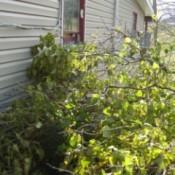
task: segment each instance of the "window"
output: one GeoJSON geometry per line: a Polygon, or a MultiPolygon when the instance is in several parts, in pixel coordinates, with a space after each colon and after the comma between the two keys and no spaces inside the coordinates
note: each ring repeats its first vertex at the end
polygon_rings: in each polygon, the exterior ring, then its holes
{"type": "Polygon", "coordinates": [[[65,7],[64,14],[64,30],[67,31],[71,31],[78,32],[79,24],[79,7],[78,0],[65,0],[65,4],[63,5],[65,5],[64,9],[65,7]]]}
{"type": "Polygon", "coordinates": [[[137,13],[133,12],[133,25],[132,29],[135,30],[137,30],[137,13]]]}
{"type": "Polygon", "coordinates": [[[84,15],[85,5],[85,0],[65,0],[64,5],[64,39],[64,43],[71,42],[75,43],[76,42],[80,41],[84,41],[84,29],[85,19],[84,15]]]}

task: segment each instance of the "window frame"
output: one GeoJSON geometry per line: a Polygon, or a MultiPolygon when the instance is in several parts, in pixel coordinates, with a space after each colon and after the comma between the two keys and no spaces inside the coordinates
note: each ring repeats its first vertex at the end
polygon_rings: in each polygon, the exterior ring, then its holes
{"type": "Polygon", "coordinates": [[[133,12],[133,24],[132,28],[133,30],[137,30],[137,27],[138,15],[136,12],[133,12]]]}
{"type": "MultiPolygon", "coordinates": [[[[73,43],[80,42],[84,42],[85,34],[85,8],[86,0],[78,0],[78,9],[79,7],[78,12],[79,13],[78,16],[79,20],[78,25],[79,25],[78,27],[78,31],[68,31],[64,30],[64,26],[63,29],[63,33],[67,35],[63,36],[63,42],[66,43],[75,42],[73,43]]],[[[64,10],[66,10],[65,8],[64,10]]]]}

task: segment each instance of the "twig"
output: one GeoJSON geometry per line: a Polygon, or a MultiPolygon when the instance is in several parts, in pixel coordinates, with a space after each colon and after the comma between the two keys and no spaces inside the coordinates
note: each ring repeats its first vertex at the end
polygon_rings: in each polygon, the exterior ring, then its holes
{"type": "Polygon", "coordinates": [[[172,92],[175,93],[175,89],[169,88],[170,87],[165,87],[154,84],[152,85],[147,87],[141,88],[132,87],[128,86],[107,86],[105,90],[105,92],[109,89],[111,88],[124,89],[140,90],[143,90],[156,87],[157,88],[164,90],[167,90],[172,92]]]}
{"type": "MultiPolygon", "coordinates": [[[[67,173],[73,175],[74,173],[72,171],[66,170],[52,166],[51,164],[47,163],[46,165],[52,169],[57,171],[60,172],[67,173]]],[[[75,175],[77,175],[76,173],[75,175]]]]}
{"type": "Polygon", "coordinates": [[[6,125],[12,123],[14,123],[14,121],[10,121],[4,122],[6,121],[0,121],[0,125],[6,125]]]}

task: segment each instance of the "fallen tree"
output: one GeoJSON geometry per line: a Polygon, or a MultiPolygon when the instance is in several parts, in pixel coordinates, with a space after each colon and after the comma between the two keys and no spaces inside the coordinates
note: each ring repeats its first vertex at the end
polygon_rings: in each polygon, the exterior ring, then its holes
{"type": "Polygon", "coordinates": [[[28,70],[28,75],[34,82],[26,88],[27,99],[21,99],[15,102],[11,109],[0,116],[1,133],[0,138],[0,171],[2,175],[13,174],[37,175],[60,174],[75,174],[104,175],[108,174],[121,175],[125,174],[132,175],[151,175],[175,174],[175,129],[174,125],[175,121],[175,82],[174,59],[164,59],[164,57],[168,58],[175,49],[175,45],[171,44],[164,48],[159,42],[155,48],[150,48],[146,54],[140,54],[142,53],[137,42],[129,38],[125,38],[125,42],[121,50],[109,51],[98,49],[92,44],[87,44],[63,47],[55,44],[53,35],[49,34],[41,39],[40,44],[33,49],[35,55],[31,66],[28,70]]]}

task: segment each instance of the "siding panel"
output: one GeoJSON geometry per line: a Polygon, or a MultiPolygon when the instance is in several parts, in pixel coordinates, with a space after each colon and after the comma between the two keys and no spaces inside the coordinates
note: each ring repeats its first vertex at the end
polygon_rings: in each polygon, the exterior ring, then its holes
{"type": "Polygon", "coordinates": [[[8,99],[12,97],[12,96],[16,96],[16,95],[20,94],[20,89],[18,85],[14,85],[14,86],[7,87],[3,89],[1,89],[0,94],[0,101],[3,101],[8,99]]]}
{"type": "Polygon", "coordinates": [[[14,62],[2,64],[0,64],[0,77],[5,75],[21,71],[25,71],[26,69],[32,61],[31,59],[26,59],[28,60],[25,60],[14,62]]]}
{"type": "Polygon", "coordinates": [[[133,12],[136,12],[138,16],[137,23],[137,30],[142,31],[143,31],[144,27],[144,13],[139,6],[135,0],[121,0],[119,4],[119,17],[117,22],[119,26],[121,26],[125,32],[129,32],[129,34],[132,30],[133,20],[133,12]]]}
{"type": "Polygon", "coordinates": [[[26,2],[32,4],[37,4],[37,5],[49,7],[54,8],[58,8],[59,7],[58,0],[17,0],[21,2],[26,2]]]}
{"type": "Polygon", "coordinates": [[[22,29],[10,28],[4,27],[0,27],[0,38],[10,38],[21,37],[19,38],[24,37],[37,37],[41,35],[45,35],[49,32],[52,32],[52,30],[42,30],[36,29],[34,30],[30,29],[26,30],[22,29]]]}
{"type": "Polygon", "coordinates": [[[24,81],[27,80],[26,75],[26,73],[22,72],[17,72],[19,73],[11,74],[4,76],[0,77],[0,83],[1,81],[0,86],[1,89],[8,87],[12,85],[19,84],[24,81]]]}
{"type": "Polygon", "coordinates": [[[28,47],[32,47],[32,46],[37,44],[39,40],[38,36],[37,38],[4,38],[0,39],[0,50],[15,49],[23,48],[28,47]]]}
{"type": "Polygon", "coordinates": [[[47,7],[39,6],[34,4],[30,4],[22,2],[13,1],[1,0],[0,12],[1,11],[12,12],[13,10],[13,13],[18,13],[29,14],[33,15],[46,16],[50,17],[57,18],[58,14],[58,10],[56,9],[51,8],[47,7]]]}
{"type": "Polygon", "coordinates": [[[59,28],[58,24],[59,16],[59,9],[60,9],[58,0],[1,0],[0,3],[0,111],[9,103],[13,100],[17,98],[22,94],[21,87],[28,82],[26,75],[26,69],[30,64],[32,60],[31,47],[35,45],[39,42],[39,35],[45,35],[47,32],[58,33],[59,28]],[[29,27],[26,29],[21,29],[15,25],[19,25],[29,27]],[[48,30],[45,29],[48,28],[48,30]]]}
{"type": "Polygon", "coordinates": [[[4,63],[6,63],[18,61],[29,58],[32,58],[31,49],[29,48],[24,48],[26,49],[22,49],[8,50],[0,51],[0,65],[4,63]]]}
{"type": "Polygon", "coordinates": [[[86,35],[85,37],[87,41],[92,39],[93,38],[92,35],[96,33],[97,35],[97,40],[103,42],[105,39],[104,35],[107,33],[108,33],[108,29],[110,29],[115,26],[114,25],[115,6],[115,0],[102,0],[98,1],[94,0],[87,0],[86,9],[86,35]]]}
{"type": "Polygon", "coordinates": [[[31,26],[44,26],[53,27],[57,25],[57,19],[55,18],[44,17],[38,16],[29,15],[21,14],[12,13],[4,12],[0,12],[0,22],[6,24],[19,24],[31,26]]]}

